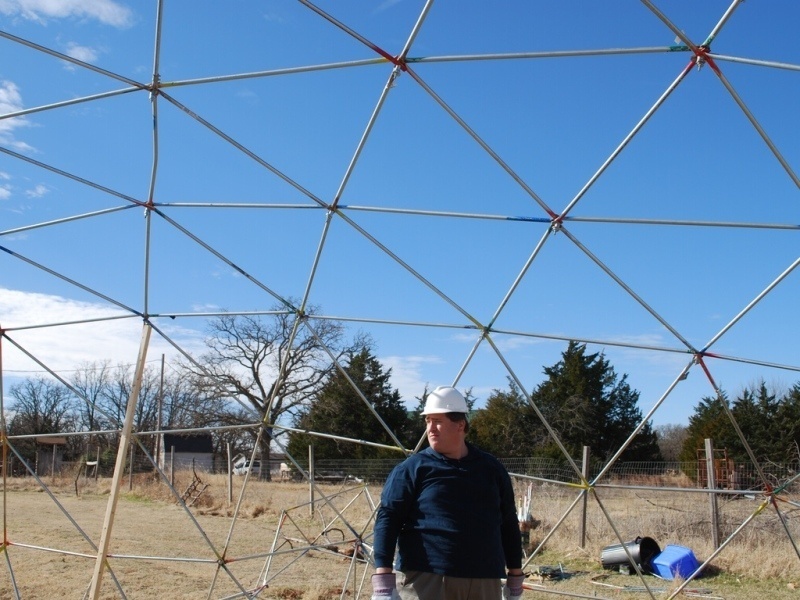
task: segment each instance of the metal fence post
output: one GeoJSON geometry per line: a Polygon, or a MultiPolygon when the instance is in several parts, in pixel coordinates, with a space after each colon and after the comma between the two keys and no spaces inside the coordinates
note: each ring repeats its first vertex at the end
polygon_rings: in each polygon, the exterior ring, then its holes
{"type": "Polygon", "coordinates": [[[131,442],[129,452],[129,491],[132,491],[133,487],[134,465],[134,445],[131,442]]]}
{"type": "Polygon", "coordinates": [[[314,493],[314,453],[313,444],[309,444],[309,471],[309,496],[310,516],[313,517],[314,515],[314,500],[315,502],[314,493]]]}
{"type": "Polygon", "coordinates": [[[232,504],[233,499],[232,480],[232,465],[231,448],[231,444],[229,441],[226,445],[227,453],[227,477],[228,499],[228,507],[232,504]]]}
{"type": "MultiPolygon", "coordinates": [[[[709,494],[709,498],[711,517],[712,541],[715,549],[719,548],[720,542],[719,522],[717,498],[717,494],[712,491],[709,494]]],[[[705,446],[706,461],[707,479],[707,487],[710,491],[716,489],[715,465],[714,463],[713,444],[711,439],[707,438],[704,440],[705,446]]]]}
{"type": "MultiPolygon", "coordinates": [[[[583,491],[580,531],[580,547],[585,549],[586,537],[587,510],[588,508],[588,489],[584,489],[583,491]]],[[[589,472],[590,446],[583,446],[582,471],[583,479],[588,482],[589,472]]]]}

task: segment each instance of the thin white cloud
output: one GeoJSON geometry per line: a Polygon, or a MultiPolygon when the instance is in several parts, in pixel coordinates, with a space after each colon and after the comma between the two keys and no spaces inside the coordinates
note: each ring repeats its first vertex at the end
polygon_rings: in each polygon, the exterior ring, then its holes
{"type": "Polygon", "coordinates": [[[32,188],[25,191],[25,195],[29,198],[40,198],[49,193],[49,189],[44,184],[38,184],[32,188]]]}
{"type": "MultiPolygon", "coordinates": [[[[497,348],[502,352],[511,352],[528,347],[542,344],[545,340],[529,337],[500,335],[496,335],[492,338],[497,348]]],[[[474,338],[465,338],[465,341],[470,341],[474,344],[474,338]]],[[[490,350],[489,344],[484,344],[484,350],[490,350]]]]}
{"type": "Polygon", "coordinates": [[[379,4],[373,11],[373,13],[379,13],[387,10],[393,7],[401,2],[401,0],[385,0],[379,4]]]}
{"type": "MultiPolygon", "coordinates": [[[[0,80],[0,114],[7,114],[17,112],[23,109],[22,97],[19,88],[14,82],[7,80],[0,80]]],[[[12,118],[0,120],[0,144],[6,145],[19,150],[26,150],[31,148],[27,144],[17,141],[14,135],[14,131],[19,128],[29,126],[29,122],[23,117],[12,118]]],[[[4,174],[4,179],[9,179],[8,175],[4,174]]]]}
{"type": "MultiPolygon", "coordinates": [[[[98,55],[97,51],[92,48],[78,44],[74,42],[70,42],[67,46],[65,53],[66,54],[71,57],[86,63],[93,63],[97,62],[98,55]]],[[[73,64],[68,67],[74,68],[73,64]]]]}
{"type": "MultiPolygon", "coordinates": [[[[647,364],[661,368],[665,367],[671,371],[680,368],[680,365],[685,365],[690,359],[687,354],[679,352],[673,353],[649,350],[633,347],[619,346],[621,347],[608,346],[603,349],[606,354],[616,354],[623,365],[630,364],[642,365],[647,364]]],[[[667,341],[663,335],[653,333],[634,336],[622,336],[613,338],[621,343],[647,348],[675,347],[667,341]]]]}
{"type": "Polygon", "coordinates": [[[259,97],[256,93],[249,89],[243,89],[236,93],[237,97],[241,99],[253,107],[259,103],[259,97]]]}
{"type": "MultiPolygon", "coordinates": [[[[7,336],[26,351],[21,351],[13,343],[5,342],[3,346],[3,369],[11,375],[25,376],[43,371],[43,367],[24,353],[28,353],[55,372],[71,370],[82,363],[109,360],[113,363],[131,364],[136,362],[142,335],[142,320],[137,317],[106,320],[99,320],[124,315],[119,309],[103,304],[83,301],[52,295],[0,288],[0,322],[7,331],[7,336]]],[[[187,352],[198,354],[203,350],[201,333],[175,324],[158,325],[187,352]]],[[[148,360],[164,354],[168,360],[177,355],[177,351],[154,331],[149,339],[148,360]]]]}
{"type": "Polygon", "coordinates": [[[16,16],[39,23],[44,23],[48,20],[70,18],[90,20],[94,20],[107,25],[120,28],[128,27],[133,21],[133,13],[127,6],[112,0],[0,0],[0,13],[9,16],[16,16]]]}
{"type": "Polygon", "coordinates": [[[285,19],[280,15],[276,13],[265,13],[263,16],[267,22],[284,23],[285,19]]]}
{"type": "Polygon", "coordinates": [[[204,304],[200,303],[196,303],[191,306],[192,311],[200,313],[209,312],[207,313],[218,312],[223,309],[219,305],[211,303],[206,303],[204,304]]]}
{"type": "MultiPolygon", "coordinates": [[[[12,194],[12,185],[5,183],[0,184],[0,201],[9,199],[12,194]]],[[[6,172],[0,170],[0,181],[11,181],[11,176],[6,172]]],[[[0,139],[2,136],[0,133],[0,139]]]]}
{"type": "Polygon", "coordinates": [[[441,358],[431,355],[411,355],[407,356],[386,356],[379,359],[385,368],[392,368],[391,385],[400,392],[402,399],[410,409],[416,407],[416,397],[422,394],[427,382],[423,379],[422,371],[425,366],[438,364],[442,362],[441,358]]]}

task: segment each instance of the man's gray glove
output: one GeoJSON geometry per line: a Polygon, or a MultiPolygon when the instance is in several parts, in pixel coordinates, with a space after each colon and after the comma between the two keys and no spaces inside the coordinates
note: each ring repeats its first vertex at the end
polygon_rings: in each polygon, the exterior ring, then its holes
{"type": "Polygon", "coordinates": [[[507,577],[505,586],[503,588],[503,598],[507,600],[517,600],[521,598],[523,591],[523,583],[526,578],[525,574],[519,575],[509,575],[507,577]]]}
{"type": "Polygon", "coordinates": [[[396,573],[389,573],[373,574],[371,580],[373,592],[370,600],[401,600],[397,591],[396,584],[396,573]]]}

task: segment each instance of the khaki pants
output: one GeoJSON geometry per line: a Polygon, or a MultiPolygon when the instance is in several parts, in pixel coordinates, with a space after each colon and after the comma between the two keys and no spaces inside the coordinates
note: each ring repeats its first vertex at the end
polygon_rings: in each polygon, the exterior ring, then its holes
{"type": "Polygon", "coordinates": [[[450,577],[429,573],[414,571],[403,573],[398,573],[398,589],[402,600],[502,600],[502,591],[500,579],[471,578],[462,578],[450,577]]]}

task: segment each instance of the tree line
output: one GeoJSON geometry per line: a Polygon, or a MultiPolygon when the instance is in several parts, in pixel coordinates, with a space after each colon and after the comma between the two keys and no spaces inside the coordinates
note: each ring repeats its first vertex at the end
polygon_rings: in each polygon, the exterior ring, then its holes
{"type": "MultiPolygon", "coordinates": [[[[228,444],[236,452],[248,453],[257,442],[263,459],[267,459],[276,442],[294,457],[305,457],[312,442],[318,459],[400,458],[396,445],[412,449],[424,443],[424,423],[421,415],[428,389],[415,398],[416,406],[409,408],[391,383],[391,372],[377,359],[372,339],[360,333],[349,339],[341,322],[319,319],[298,328],[293,315],[278,311],[270,317],[220,316],[207,323],[204,352],[159,369],[152,363],[146,368],[138,400],[134,426],[136,431],[207,428],[212,430],[216,453],[222,456],[228,444]],[[262,422],[261,436],[257,428],[232,429],[220,427],[251,424],[262,422]]],[[[555,365],[543,367],[543,380],[529,392],[531,403],[510,377],[503,388],[494,389],[479,409],[471,390],[464,390],[470,410],[470,440],[499,457],[562,457],[564,450],[578,460],[585,445],[590,447],[594,458],[609,459],[628,439],[644,418],[638,406],[639,392],[631,388],[625,375],[618,375],[602,353],[590,353],[584,344],[570,342],[555,365]]],[[[112,462],[117,442],[116,431],[122,421],[132,386],[133,367],[98,362],[82,364],[61,380],[38,375],[11,386],[6,434],[14,436],[86,431],[92,434],[68,438],[67,461],[99,448],[112,462]]],[[[656,429],[646,421],[618,459],[623,461],[696,460],[696,450],[708,436],[738,459],[745,450],[721,402],[730,409],[760,459],[783,461],[796,457],[800,430],[800,386],[782,395],[770,391],[763,382],[757,389],[747,389],[736,400],[702,398],[687,427],[671,426],[656,429]]],[[[35,441],[21,439],[13,443],[22,456],[33,461],[35,441]]]]}
{"type": "Polygon", "coordinates": [[[701,398],[690,419],[680,457],[682,461],[696,460],[697,448],[702,448],[704,438],[712,439],[716,448],[724,448],[729,459],[736,463],[749,463],[751,451],[759,463],[791,464],[800,460],[800,383],[782,392],[771,389],[763,380],[743,390],[735,399],[731,400],[726,395],[701,398]],[[742,438],[748,442],[749,450],[745,445],[742,438]],[[736,431],[737,425],[743,436],[736,431]]]}
{"type": "MultiPolygon", "coordinates": [[[[571,341],[558,363],[543,370],[547,378],[531,392],[531,398],[553,431],[548,430],[534,408],[510,378],[507,389],[494,389],[483,408],[471,411],[469,439],[493,454],[503,457],[561,457],[563,453],[555,438],[570,455],[580,457],[584,445],[591,446],[594,456],[608,458],[622,445],[643,419],[637,404],[639,395],[627,385],[626,376],[618,377],[610,363],[599,353],[587,353],[585,346],[571,341]]],[[[401,402],[399,393],[389,385],[390,370],[385,370],[367,348],[351,359],[342,373],[335,373],[316,402],[304,408],[298,420],[299,427],[311,431],[329,431],[391,445],[391,440],[379,422],[370,417],[370,409],[347,382],[354,381],[365,393],[370,403],[385,419],[390,428],[399,434],[406,447],[414,448],[425,431],[421,413],[428,391],[422,393],[414,410],[407,411],[401,402]]],[[[319,440],[308,434],[296,433],[290,437],[289,451],[303,457],[304,447],[313,442],[316,456],[327,458],[387,458],[398,454],[385,448],[357,446],[335,439],[319,440]]],[[[622,460],[661,461],[656,435],[647,422],[622,455],[622,460]]],[[[468,406],[473,409],[475,401],[471,390],[465,390],[468,406]]]]}
{"type": "MultiPolygon", "coordinates": [[[[112,365],[108,360],[82,364],[62,380],[40,376],[31,377],[11,386],[9,392],[11,402],[7,407],[6,432],[9,437],[65,433],[88,432],[86,436],[69,436],[65,451],[65,460],[76,460],[82,456],[94,456],[98,450],[105,465],[113,464],[118,444],[117,432],[122,424],[133,385],[133,367],[129,365],[112,365]]],[[[204,428],[229,423],[234,414],[219,397],[204,395],[194,386],[191,378],[180,372],[169,372],[164,377],[156,366],[148,365],[144,372],[136,406],[134,425],[135,431],[150,431],[158,429],[204,428]]],[[[14,447],[30,465],[35,459],[36,447],[35,438],[13,440],[14,447]]],[[[155,437],[143,442],[149,452],[154,452],[155,437]]]]}

